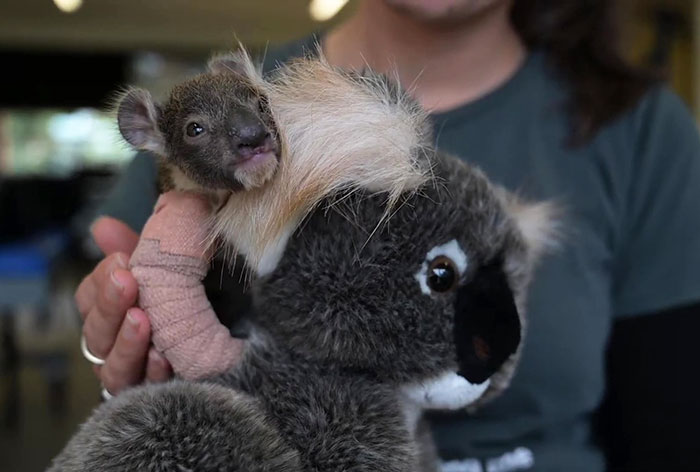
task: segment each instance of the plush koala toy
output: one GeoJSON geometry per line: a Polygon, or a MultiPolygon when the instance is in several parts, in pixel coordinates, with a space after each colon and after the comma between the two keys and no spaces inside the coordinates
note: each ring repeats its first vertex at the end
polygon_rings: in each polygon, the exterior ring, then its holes
{"type": "Polygon", "coordinates": [[[380,77],[339,72],[320,59],[303,59],[284,67],[264,86],[282,143],[280,166],[271,182],[258,188],[231,195],[211,220],[210,232],[243,256],[251,272],[255,319],[239,361],[225,372],[197,382],[180,380],[134,388],[101,405],[51,465],[50,471],[100,470],[187,471],[372,471],[419,472],[437,470],[419,423],[425,409],[460,409],[480,402],[507,387],[521,345],[525,293],[534,265],[550,232],[549,206],[524,204],[490,183],[480,171],[431,147],[427,117],[405,94],[380,77]]]}

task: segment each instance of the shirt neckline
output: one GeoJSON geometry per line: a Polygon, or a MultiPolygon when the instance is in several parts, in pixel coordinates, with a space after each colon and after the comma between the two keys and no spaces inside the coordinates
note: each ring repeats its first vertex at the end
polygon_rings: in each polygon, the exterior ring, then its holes
{"type": "Polygon", "coordinates": [[[513,95],[521,89],[523,83],[529,81],[529,78],[538,67],[542,60],[542,54],[536,51],[529,51],[522,63],[512,75],[499,85],[490,91],[480,97],[448,110],[436,113],[430,115],[436,123],[441,126],[445,126],[451,121],[461,122],[464,118],[478,114],[488,110],[497,108],[503,104],[509,102],[513,95]]]}

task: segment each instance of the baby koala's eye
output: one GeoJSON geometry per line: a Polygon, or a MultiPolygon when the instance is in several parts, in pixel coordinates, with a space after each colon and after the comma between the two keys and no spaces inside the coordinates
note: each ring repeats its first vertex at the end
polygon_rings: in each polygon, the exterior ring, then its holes
{"type": "Polygon", "coordinates": [[[446,294],[455,290],[459,285],[461,280],[467,269],[468,261],[467,256],[455,239],[448,242],[434,247],[427,253],[424,261],[419,271],[413,275],[418,282],[423,293],[427,295],[439,295],[446,294]]]}
{"type": "Polygon", "coordinates": [[[199,123],[195,122],[192,122],[188,124],[186,128],[186,132],[189,137],[196,137],[204,133],[205,131],[204,127],[202,127],[199,123]]]}
{"type": "Polygon", "coordinates": [[[459,279],[459,272],[454,261],[445,256],[437,256],[429,265],[427,273],[427,278],[426,282],[428,286],[433,292],[442,293],[447,292],[455,288],[459,279]]]}

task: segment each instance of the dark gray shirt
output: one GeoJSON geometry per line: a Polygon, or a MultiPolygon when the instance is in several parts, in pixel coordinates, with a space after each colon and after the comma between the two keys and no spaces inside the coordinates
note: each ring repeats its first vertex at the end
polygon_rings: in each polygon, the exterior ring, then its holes
{"type": "MultiPolygon", "coordinates": [[[[605,469],[602,455],[590,439],[590,416],[600,403],[604,390],[604,353],[611,325],[617,318],[653,312],[681,304],[700,301],[700,142],[693,118],[677,96],[662,86],[649,91],[635,107],[602,128],[592,140],[580,147],[568,147],[569,121],[563,107],[567,90],[548,69],[542,53],[532,53],[516,74],[498,89],[467,105],[434,116],[436,146],[481,167],[491,179],[533,200],[552,199],[565,210],[561,225],[564,237],[561,248],[540,266],[530,295],[528,315],[529,323],[521,365],[508,391],[474,415],[460,414],[441,415],[432,418],[434,431],[447,471],[510,470],[597,471],[605,469]]],[[[139,155],[127,170],[105,212],[140,228],[150,213],[155,195],[153,188],[154,167],[147,155],[139,155]]],[[[267,57],[267,64],[299,54],[306,41],[267,57]]]]}

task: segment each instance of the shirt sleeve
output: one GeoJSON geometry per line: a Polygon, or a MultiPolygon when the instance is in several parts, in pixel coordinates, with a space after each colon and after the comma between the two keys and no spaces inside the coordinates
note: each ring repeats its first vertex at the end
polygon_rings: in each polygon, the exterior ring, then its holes
{"type": "Polygon", "coordinates": [[[146,152],[138,152],[120,176],[105,202],[100,209],[99,214],[113,217],[124,222],[136,231],[140,232],[152,211],[158,196],[157,187],[157,166],[154,156],[146,152]]]}
{"type": "Polygon", "coordinates": [[[609,470],[639,471],[662,470],[700,470],[700,457],[697,453],[697,426],[700,422],[700,377],[688,374],[694,370],[697,356],[695,335],[700,329],[700,303],[668,309],[652,314],[621,319],[613,325],[606,355],[606,388],[605,397],[596,419],[598,443],[606,450],[609,470]]]}
{"type": "Polygon", "coordinates": [[[634,121],[636,144],[632,161],[625,215],[623,219],[613,292],[616,316],[623,317],[653,312],[681,305],[700,301],[700,140],[694,119],[680,99],[666,88],[659,88],[649,93],[635,112],[634,121]]]}

